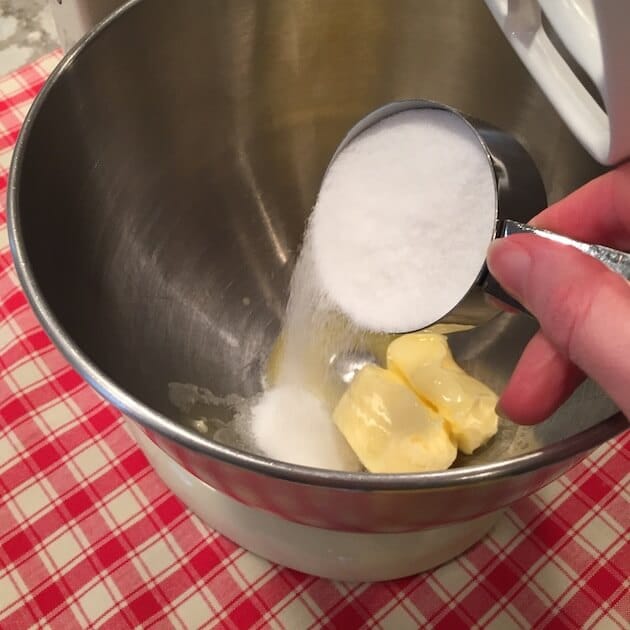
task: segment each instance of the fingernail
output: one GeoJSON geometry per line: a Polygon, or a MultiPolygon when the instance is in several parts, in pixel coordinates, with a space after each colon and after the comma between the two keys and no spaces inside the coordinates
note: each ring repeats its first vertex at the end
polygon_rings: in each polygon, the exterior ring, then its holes
{"type": "Polygon", "coordinates": [[[510,237],[495,239],[489,247],[487,255],[487,264],[491,273],[507,292],[517,299],[522,298],[527,276],[530,269],[532,260],[528,251],[519,244],[514,242],[510,237]]]}

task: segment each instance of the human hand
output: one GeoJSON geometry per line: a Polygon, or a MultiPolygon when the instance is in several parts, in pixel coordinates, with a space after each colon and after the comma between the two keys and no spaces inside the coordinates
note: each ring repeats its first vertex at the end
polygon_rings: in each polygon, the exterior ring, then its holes
{"type": "MultiPolygon", "coordinates": [[[[501,412],[516,423],[529,424],[540,422],[550,415],[564,402],[587,375],[597,382],[611,397],[626,417],[630,417],[630,284],[598,261],[572,248],[529,234],[520,234],[495,240],[490,247],[487,260],[490,271],[499,283],[537,318],[541,328],[525,349],[499,401],[501,412]]],[[[626,251],[630,250],[630,162],[601,176],[539,214],[531,223],[578,240],[606,245],[626,251]]]]}

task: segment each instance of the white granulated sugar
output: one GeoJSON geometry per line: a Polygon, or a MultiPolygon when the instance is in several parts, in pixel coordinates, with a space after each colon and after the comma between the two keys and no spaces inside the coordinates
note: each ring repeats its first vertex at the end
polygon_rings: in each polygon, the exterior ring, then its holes
{"type": "Polygon", "coordinates": [[[267,456],[284,462],[314,467],[345,471],[360,470],[360,462],[333,421],[331,412],[346,387],[331,365],[331,358],[339,355],[350,356],[361,347],[364,334],[356,329],[349,320],[340,317],[338,312],[318,285],[313,263],[309,237],[307,233],[291,279],[289,299],[286,310],[282,334],[282,349],[272,387],[253,403],[248,414],[243,415],[237,429],[247,439],[253,439],[255,450],[267,456]]]}
{"type": "Polygon", "coordinates": [[[443,110],[417,109],[393,115],[364,131],[341,152],[330,166],[322,185],[310,224],[315,265],[323,287],[332,301],[356,324],[375,331],[400,332],[420,329],[437,321],[453,309],[473,284],[485,260],[486,250],[494,232],[496,200],[494,176],[485,151],[468,125],[455,114],[443,110]]]}
{"type": "Polygon", "coordinates": [[[282,385],[266,391],[251,410],[252,416],[251,430],[256,444],[267,456],[284,462],[325,469],[345,471],[357,471],[360,467],[359,461],[333,422],[328,411],[322,401],[304,389],[294,385],[282,385]]]}

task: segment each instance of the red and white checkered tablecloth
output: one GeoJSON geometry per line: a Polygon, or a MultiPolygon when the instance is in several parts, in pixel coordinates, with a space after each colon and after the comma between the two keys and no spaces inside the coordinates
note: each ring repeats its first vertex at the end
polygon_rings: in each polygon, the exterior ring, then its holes
{"type": "MultiPolygon", "coordinates": [[[[66,363],[40,328],[18,284],[8,248],[4,206],[0,210],[0,628],[158,627],[285,628],[447,628],[627,628],[630,616],[629,479],[630,436],[609,442],[563,477],[511,508],[490,536],[457,559],[428,574],[387,583],[355,585],[336,583],[280,568],[241,549],[204,526],[164,486],[128,434],[117,411],[101,400],[66,363]]],[[[10,157],[21,123],[37,91],[60,58],[56,52],[0,80],[0,184],[3,200],[10,157]]]]}

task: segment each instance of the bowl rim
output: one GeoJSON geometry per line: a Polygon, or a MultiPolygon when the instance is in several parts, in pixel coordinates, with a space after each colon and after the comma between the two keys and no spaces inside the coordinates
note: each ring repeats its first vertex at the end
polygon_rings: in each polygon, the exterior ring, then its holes
{"type": "Polygon", "coordinates": [[[41,326],[67,361],[94,390],[123,414],[146,429],[197,453],[263,475],[304,484],[351,490],[372,491],[379,490],[396,491],[445,488],[501,479],[531,472],[586,453],[629,428],[625,417],[618,413],[568,438],[522,455],[501,461],[433,472],[396,474],[332,471],[290,464],[251,454],[211,441],[190,429],[178,424],[126,392],[104,373],[77,346],[58,320],[43,296],[35,279],[23,238],[19,192],[26,150],[36,120],[54,86],[72,67],[83,50],[91,46],[99,35],[129,11],[140,5],[145,0],[129,0],[101,22],[64,55],[37,95],[24,120],[12,155],[7,192],[7,226],[10,248],[20,284],[41,326]]]}

